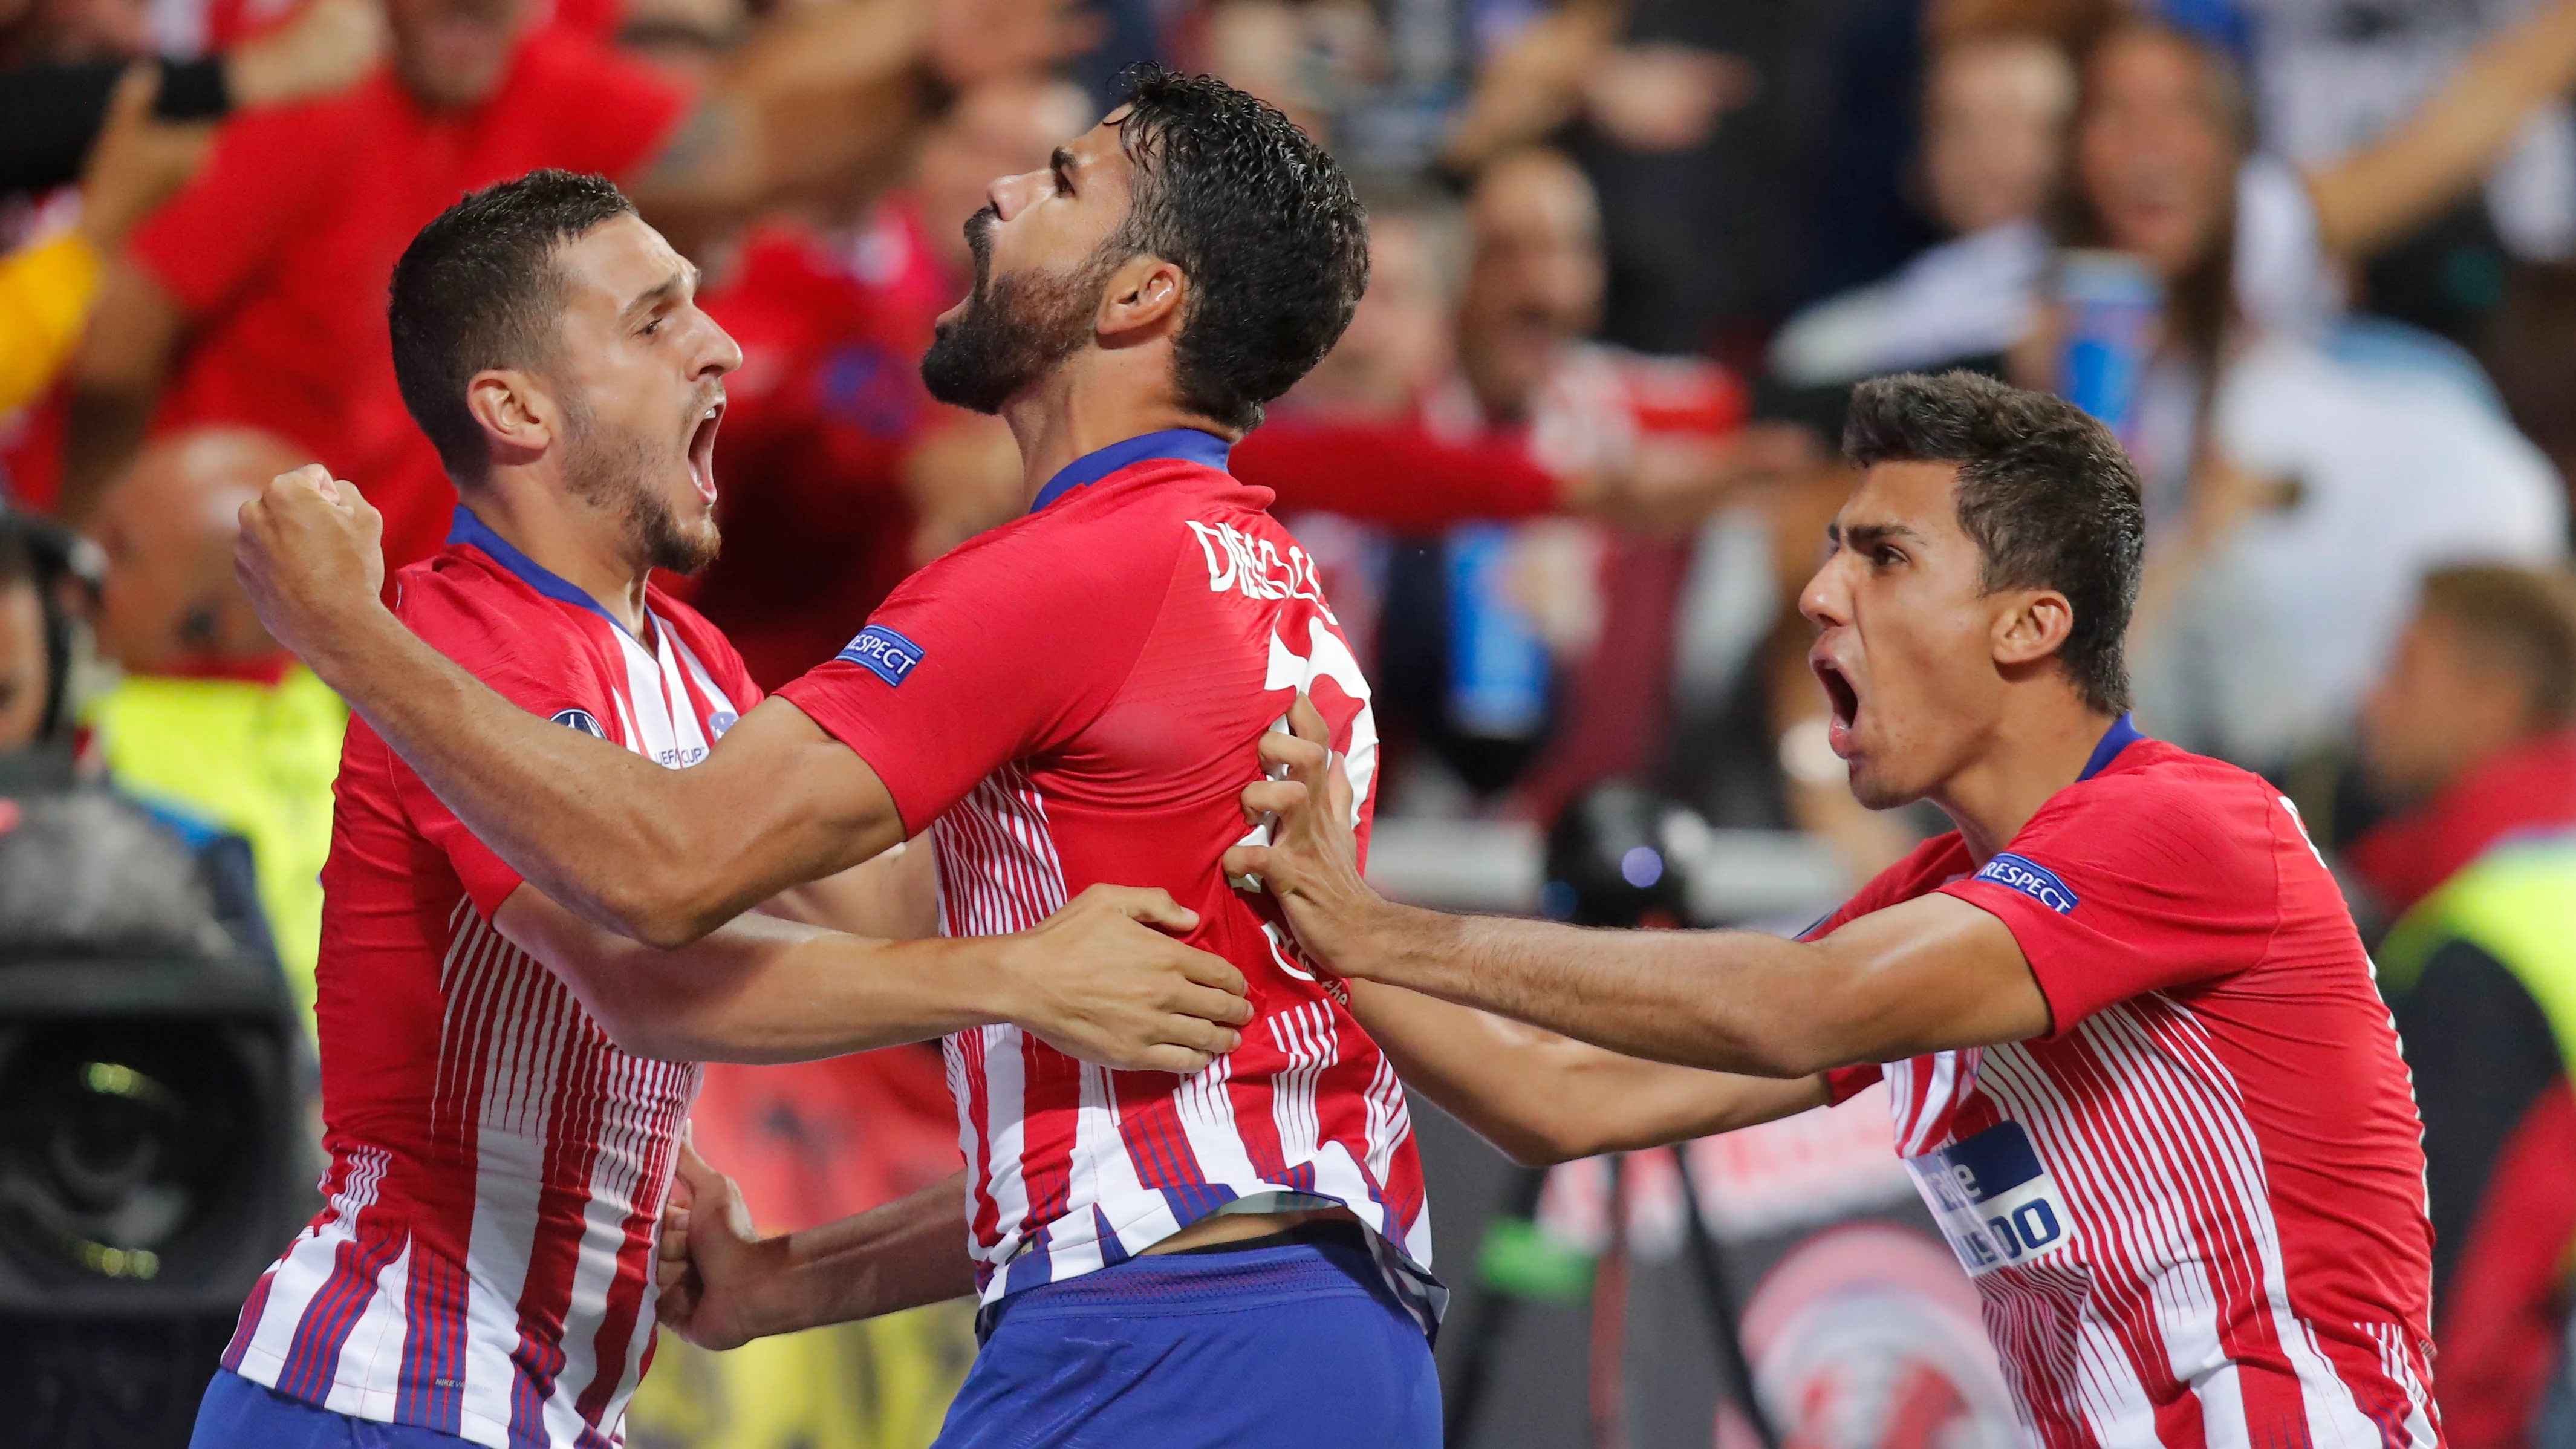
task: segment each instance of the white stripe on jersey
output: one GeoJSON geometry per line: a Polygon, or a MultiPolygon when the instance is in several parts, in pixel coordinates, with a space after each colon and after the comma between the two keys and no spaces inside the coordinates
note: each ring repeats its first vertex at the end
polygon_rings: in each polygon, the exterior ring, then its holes
{"type": "Polygon", "coordinates": [[[378,1275],[377,1286],[341,1351],[339,1374],[322,1407],[334,1412],[381,1419],[393,1413],[400,1387],[399,1377],[407,1333],[405,1312],[411,1249],[408,1239],[402,1250],[378,1275]]]}
{"type": "Polygon", "coordinates": [[[377,1149],[359,1147],[344,1155],[345,1171],[341,1185],[330,1197],[328,1219],[304,1229],[269,1271],[269,1290],[263,1315],[236,1371],[264,1386],[274,1387],[283,1368],[295,1333],[314,1297],[330,1279],[341,1246],[355,1241],[360,1217],[374,1202],[390,1159],[377,1149]]]}

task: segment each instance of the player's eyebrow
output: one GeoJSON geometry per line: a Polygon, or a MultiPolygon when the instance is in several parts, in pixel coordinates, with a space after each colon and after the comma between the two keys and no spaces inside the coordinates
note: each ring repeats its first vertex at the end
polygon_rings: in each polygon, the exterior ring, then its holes
{"type": "Polygon", "coordinates": [[[1837,545],[1857,550],[1890,541],[1921,543],[1921,535],[1905,524],[1893,522],[1863,523],[1846,526],[1837,521],[1827,524],[1827,539],[1837,545]]]}
{"type": "Polygon", "coordinates": [[[700,275],[697,266],[682,258],[679,267],[653,287],[639,294],[623,310],[622,316],[629,320],[642,317],[686,291],[694,291],[700,275]]]}

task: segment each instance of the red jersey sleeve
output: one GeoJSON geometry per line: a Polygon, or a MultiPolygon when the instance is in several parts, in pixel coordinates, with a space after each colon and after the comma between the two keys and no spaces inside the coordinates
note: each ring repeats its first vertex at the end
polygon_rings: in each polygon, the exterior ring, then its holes
{"type": "Polygon", "coordinates": [[[1994,915],[2014,934],[2052,1011],[2052,1037],[2064,1035],[2096,1011],[2123,999],[2243,972],[2261,961],[2280,917],[2273,812],[2252,790],[2197,790],[2152,777],[2114,773],[2061,793],[1975,874],[1939,888],[1994,915]]]}
{"type": "Polygon", "coordinates": [[[193,179],[134,232],[128,254],[194,318],[220,310],[263,278],[291,242],[316,225],[335,199],[334,178],[353,160],[335,140],[359,133],[355,116],[370,98],[364,92],[384,81],[364,82],[360,90],[332,100],[243,113],[221,126],[204,166],[193,179]]]}
{"type": "Polygon", "coordinates": [[[1043,515],[1021,520],[954,550],[901,584],[839,655],[777,691],[867,761],[892,794],[909,834],[917,834],[1002,765],[1068,740],[1103,711],[1134,667],[1167,591],[1136,586],[1140,579],[1169,580],[1179,557],[1179,528],[1151,530],[1122,515],[1078,530],[1033,528],[1043,515]]]}
{"type": "MultiPolygon", "coordinates": [[[[504,697],[542,717],[573,723],[573,711],[593,722],[616,718],[611,693],[574,649],[551,647],[557,637],[520,612],[503,611],[475,592],[426,569],[405,571],[397,612],[410,629],[504,697]]],[[[392,761],[395,793],[414,830],[447,857],[478,911],[488,922],[523,878],[477,838],[398,756],[392,761]]]]}

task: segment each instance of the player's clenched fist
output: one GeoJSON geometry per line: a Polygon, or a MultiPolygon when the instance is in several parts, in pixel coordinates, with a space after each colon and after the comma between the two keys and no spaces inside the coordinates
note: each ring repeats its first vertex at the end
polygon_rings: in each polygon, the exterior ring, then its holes
{"type": "Polygon", "coordinates": [[[1122,1069],[1195,1073],[1240,1043],[1238,1030],[1253,1018],[1243,974],[1221,957],[1183,945],[1162,932],[1192,930],[1199,918],[1162,890],[1095,885],[1029,932],[1005,958],[1005,990],[1011,1021],[1068,1055],[1122,1069]]]}
{"type": "Polygon", "coordinates": [[[323,466],[311,465],[274,477],[259,496],[241,507],[235,571],[264,625],[280,643],[317,666],[337,638],[337,627],[376,605],[385,572],[380,546],[382,517],[349,482],[334,480],[323,466]]]}

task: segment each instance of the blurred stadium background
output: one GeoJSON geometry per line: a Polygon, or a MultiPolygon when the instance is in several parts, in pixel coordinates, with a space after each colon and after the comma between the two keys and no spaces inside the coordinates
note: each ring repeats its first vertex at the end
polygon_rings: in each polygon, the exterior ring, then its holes
{"type": "MultiPolygon", "coordinates": [[[[370,491],[398,566],[433,547],[453,497],[393,396],[380,297],[401,243],[460,191],[542,164],[608,172],[705,268],[705,304],[745,347],[719,454],[726,555],[689,589],[771,687],[830,655],[905,573],[1011,514],[1020,474],[1007,431],[928,401],[913,370],[933,317],[963,292],[962,226],[986,186],[1092,122],[1138,59],[1224,75],[1326,137],[1371,204],[1375,281],[1346,340],[1234,455],[1311,548],[1374,680],[1387,753],[1372,875],[1406,900],[1633,926],[1801,927],[1940,823],[1922,809],[1870,815],[1841,789],[1795,601],[1847,479],[1833,452],[1848,385],[1885,371],[1962,365],[2066,393],[2119,427],[2147,478],[2151,571],[2132,644],[2143,728],[2268,774],[2298,803],[2374,944],[2427,1118],[2443,1412],[2459,1449],[2576,1445],[2576,1103],[2576,588],[2566,573],[2576,380],[2576,2],[2450,0],[0,0],[0,1445],[177,1445],[248,1282],[308,1213],[316,1150],[309,1012],[341,705],[262,633],[230,578],[232,511],[268,475],[317,459],[370,491]]],[[[1523,1173],[1426,1105],[1417,1110],[1454,1310],[1439,1350],[1457,1444],[1969,1449],[2018,1439],[1973,1298],[1906,1184],[1875,1097],[1688,1148],[1523,1173]]],[[[648,1449],[896,1449],[928,1443],[974,1345],[963,1304],[706,1354],[665,1338],[627,1428],[648,1449]]],[[[695,1137],[774,1230],[836,1218],[953,1172],[956,1131],[935,1052],[925,1046],[800,1067],[711,1069],[695,1137]]]]}

